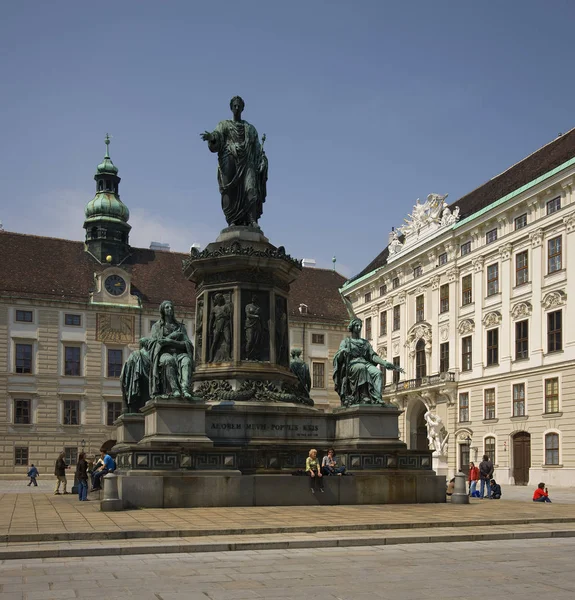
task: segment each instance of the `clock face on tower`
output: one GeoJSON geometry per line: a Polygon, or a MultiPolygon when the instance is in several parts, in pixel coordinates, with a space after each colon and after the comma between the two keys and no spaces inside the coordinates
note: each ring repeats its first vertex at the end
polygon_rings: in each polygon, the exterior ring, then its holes
{"type": "Polygon", "coordinates": [[[105,281],[105,289],[109,294],[114,296],[118,296],[124,293],[126,289],[126,282],[120,275],[114,274],[107,277],[105,281]]]}

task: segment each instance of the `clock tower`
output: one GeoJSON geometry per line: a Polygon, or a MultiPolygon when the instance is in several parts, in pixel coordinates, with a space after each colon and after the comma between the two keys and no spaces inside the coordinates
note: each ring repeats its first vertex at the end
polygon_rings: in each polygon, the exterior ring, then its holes
{"type": "Polygon", "coordinates": [[[96,182],[96,196],[86,205],[84,227],[86,231],[85,243],[87,250],[102,264],[118,265],[130,254],[129,233],[131,227],[128,223],[129,217],[129,209],[121,202],[119,194],[119,184],[121,179],[118,175],[118,169],[113,163],[109,154],[110,138],[107,134],[105,139],[106,153],[102,162],[98,166],[94,178],[96,182]]]}

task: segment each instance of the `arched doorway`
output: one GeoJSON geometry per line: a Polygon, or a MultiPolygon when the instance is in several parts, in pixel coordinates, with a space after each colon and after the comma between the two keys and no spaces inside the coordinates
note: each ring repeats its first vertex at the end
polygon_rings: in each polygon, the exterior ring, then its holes
{"type": "Polygon", "coordinates": [[[416,379],[420,379],[426,376],[426,361],[425,342],[423,339],[419,339],[416,345],[415,353],[416,369],[416,379]]]}
{"type": "Polygon", "coordinates": [[[429,445],[427,435],[427,428],[424,416],[427,409],[424,403],[420,399],[410,400],[411,405],[408,411],[408,442],[410,450],[429,450],[429,445]]]}
{"type": "Polygon", "coordinates": [[[513,441],[513,474],[515,485],[527,485],[529,482],[529,471],[531,463],[530,434],[523,431],[515,434],[512,439],[513,441]]]}

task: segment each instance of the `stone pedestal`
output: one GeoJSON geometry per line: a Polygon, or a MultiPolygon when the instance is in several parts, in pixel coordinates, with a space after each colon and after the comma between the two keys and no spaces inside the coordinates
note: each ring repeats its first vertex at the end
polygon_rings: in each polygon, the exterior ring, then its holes
{"type": "Polygon", "coordinates": [[[144,428],[145,418],[143,414],[128,413],[130,414],[123,414],[113,423],[116,427],[116,437],[117,445],[121,445],[138,443],[144,436],[144,428]]]}
{"type": "Polygon", "coordinates": [[[375,447],[386,447],[401,450],[406,450],[406,444],[399,440],[398,420],[401,410],[394,408],[386,408],[374,405],[360,405],[347,408],[339,408],[334,410],[335,424],[335,435],[334,442],[339,449],[367,449],[375,447]]]}
{"type": "Polygon", "coordinates": [[[171,447],[178,446],[192,446],[196,448],[207,448],[213,445],[212,441],[206,436],[205,415],[206,405],[202,403],[192,403],[186,400],[172,399],[158,399],[147,401],[141,411],[144,417],[144,436],[138,443],[138,447],[147,446],[156,446],[167,445],[171,447]]]}
{"type": "Polygon", "coordinates": [[[434,453],[432,457],[432,462],[433,470],[439,475],[447,477],[449,468],[448,463],[448,457],[445,455],[438,455],[434,453]]]}

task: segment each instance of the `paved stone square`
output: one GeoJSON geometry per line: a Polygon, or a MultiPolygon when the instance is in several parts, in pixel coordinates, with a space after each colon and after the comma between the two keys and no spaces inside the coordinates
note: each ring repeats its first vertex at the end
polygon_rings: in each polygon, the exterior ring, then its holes
{"type": "Polygon", "coordinates": [[[575,594],[575,580],[572,574],[572,558],[575,547],[574,539],[551,540],[444,543],[319,549],[249,551],[91,558],[17,560],[3,561],[0,565],[0,600],[58,600],[72,598],[103,598],[117,600],[136,597],[140,600],[220,600],[263,599],[286,600],[420,600],[444,598],[467,598],[482,593],[477,581],[481,572],[488,580],[483,590],[493,597],[523,600],[571,600],[575,594]]]}

